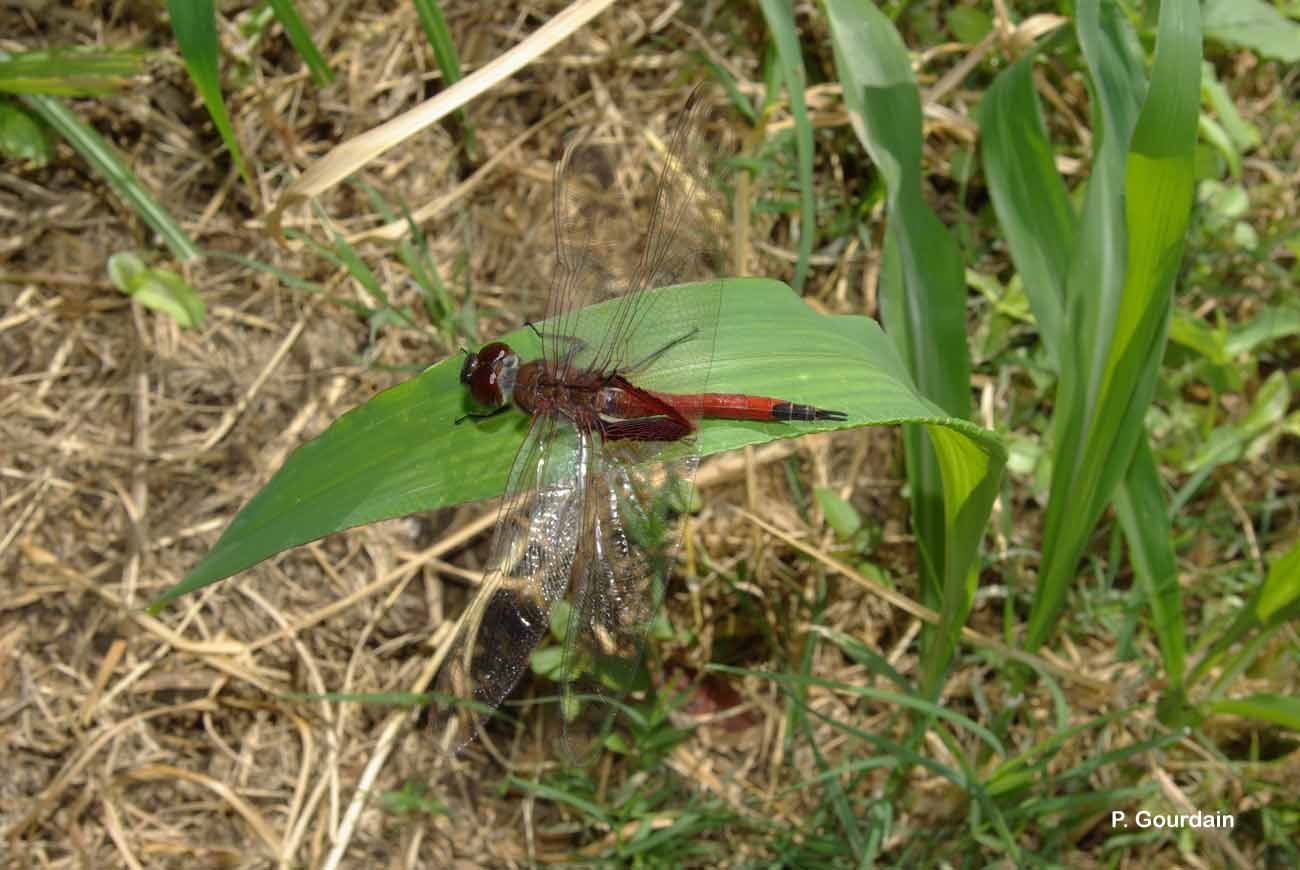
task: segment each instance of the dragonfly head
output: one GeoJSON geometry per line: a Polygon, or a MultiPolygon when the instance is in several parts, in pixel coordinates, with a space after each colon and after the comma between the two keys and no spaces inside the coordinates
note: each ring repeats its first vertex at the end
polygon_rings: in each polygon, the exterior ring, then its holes
{"type": "Polygon", "coordinates": [[[472,398],[478,405],[493,409],[503,406],[511,400],[519,365],[519,356],[504,342],[491,342],[473,354],[467,353],[460,375],[460,382],[468,387],[472,398]]]}

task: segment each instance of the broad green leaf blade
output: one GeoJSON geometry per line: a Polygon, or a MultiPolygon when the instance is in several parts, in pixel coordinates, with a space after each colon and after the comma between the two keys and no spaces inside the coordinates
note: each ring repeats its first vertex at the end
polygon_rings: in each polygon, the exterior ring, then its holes
{"type": "MultiPolygon", "coordinates": [[[[966,418],[970,412],[970,367],[965,334],[965,280],[958,245],[925,202],[921,189],[921,102],[905,48],[892,23],[867,0],[828,0],[826,7],[838,75],[853,128],[884,178],[888,189],[889,212],[882,282],[882,307],[885,324],[920,391],[954,417],[966,418]]],[[[913,522],[917,537],[925,602],[939,611],[944,621],[938,633],[939,645],[926,651],[925,685],[931,690],[937,688],[973,601],[972,559],[976,550],[946,537],[956,517],[945,512],[951,471],[917,427],[908,427],[905,438],[908,478],[913,490],[913,522]]]]}
{"type": "Polygon", "coordinates": [[[814,145],[811,121],[808,117],[804,95],[806,77],[791,0],[760,0],[760,6],[769,29],[773,36],[785,83],[795,127],[798,177],[800,188],[800,234],[793,286],[797,292],[802,290],[811,256],[816,224],[815,192],[813,182],[814,145]]]}
{"type": "MultiPolygon", "coordinates": [[[[325,433],[298,449],[262,491],[243,509],[203,561],[154,605],[155,611],[170,600],[220,580],[282,550],[351,526],[499,495],[528,422],[515,410],[484,420],[453,424],[470,406],[458,379],[460,356],[436,364],[421,375],[380,394],[335,422],[325,433]]],[[[735,279],[663,289],[655,306],[666,336],[682,335],[693,321],[723,305],[709,377],[710,389],[759,393],[848,412],[848,423],[792,424],[704,421],[699,447],[704,455],[823,429],[910,421],[924,422],[949,434],[965,474],[993,481],[979,486],[992,490],[1005,457],[998,439],[970,423],[949,419],[936,406],[915,394],[890,345],[873,321],[859,317],[826,317],[815,314],[783,284],[765,279],[735,279]]],[[[964,505],[958,501],[950,511],[960,521],[983,524],[988,510],[974,496],[964,505]]],[[[645,386],[666,390],[693,380],[690,367],[666,370],[645,386]]],[[[538,353],[535,335],[525,328],[505,337],[527,358],[538,353]]],[[[586,309],[579,326],[596,332],[609,316],[611,305],[586,309]]]]}
{"type": "Polygon", "coordinates": [[[145,223],[151,227],[165,242],[178,260],[187,260],[198,257],[201,253],[198,247],[137,179],[115,148],[102,138],[98,133],[83,122],[57,98],[40,95],[27,95],[21,98],[25,106],[38,115],[67,141],[114,189],[145,223]]]}
{"type": "Polygon", "coordinates": [[[187,70],[227,148],[247,185],[253,187],[226,109],[221,89],[218,63],[219,45],[215,21],[215,12],[212,0],[168,0],[168,7],[173,31],[187,70]]]}
{"type": "Polygon", "coordinates": [[[310,31],[301,16],[292,0],[269,0],[271,6],[292,45],[309,69],[316,85],[323,86],[332,82],[334,77],[327,63],[313,41],[310,31]]]}
{"type": "Polygon", "coordinates": [[[1053,628],[1090,532],[1127,470],[1142,429],[1165,346],[1174,283],[1192,204],[1201,53],[1197,4],[1192,0],[1169,0],[1162,4],[1150,89],[1144,83],[1134,40],[1114,6],[1093,0],[1079,5],[1078,33],[1095,84],[1097,127],[1102,132],[1070,273],[1066,308],[1072,341],[1064,345],[1054,431],[1057,452],[1043,538],[1043,558],[1025,645],[1032,651],[1044,642],[1053,628]]]}
{"type": "Polygon", "coordinates": [[[1034,90],[1032,75],[1034,56],[1029,54],[999,75],[982,99],[979,114],[983,161],[992,200],[1014,263],[1022,278],[1050,361],[1059,368],[1061,334],[1070,256],[1075,241],[1077,220],[1061,175],[1055,170],[1050,141],[1034,90]]]}

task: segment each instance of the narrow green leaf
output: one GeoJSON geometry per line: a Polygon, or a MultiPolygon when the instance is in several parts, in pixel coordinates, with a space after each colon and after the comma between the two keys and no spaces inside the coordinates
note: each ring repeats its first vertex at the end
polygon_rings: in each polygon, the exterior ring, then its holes
{"type": "Polygon", "coordinates": [[[251,188],[253,184],[243,158],[226,109],[221,89],[218,63],[219,45],[212,0],[167,0],[172,28],[187,70],[246,185],[251,188]]]}
{"type": "Polygon", "coordinates": [[[800,230],[798,242],[798,257],[792,284],[796,292],[801,292],[807,275],[816,228],[816,211],[813,178],[814,147],[812,126],[807,111],[804,95],[806,76],[791,0],[759,0],[769,30],[773,36],[788,96],[795,129],[798,179],[800,187],[800,230]]]}
{"type": "Polygon", "coordinates": [[[1051,362],[1059,370],[1061,356],[1062,328],[1070,255],[1075,242],[1077,220],[1064,183],[1054,164],[1051,145],[1033,86],[1032,71],[1034,56],[1029,54],[1000,74],[982,98],[979,114],[983,161],[993,204],[1017,270],[1021,276],[1051,362]]]}
{"type": "MultiPolygon", "coordinates": [[[[960,252],[955,241],[925,202],[921,190],[921,103],[905,47],[890,21],[867,0],[828,0],[826,7],[837,71],[853,128],[885,180],[890,202],[881,285],[884,322],[920,391],[953,416],[966,418],[970,411],[970,366],[965,337],[965,284],[960,252]]],[[[936,690],[974,598],[973,564],[983,520],[951,512],[950,507],[965,503],[945,490],[958,485],[979,504],[993,496],[988,490],[969,486],[953,463],[962,460],[948,446],[914,426],[904,431],[908,478],[913,490],[913,522],[918,541],[924,602],[937,608],[942,616],[937,645],[926,650],[925,685],[936,690]]]]}
{"type": "Polygon", "coordinates": [[[1207,712],[1239,716],[1256,721],[1272,723],[1296,731],[1300,731],[1300,699],[1269,693],[1262,693],[1241,698],[1225,699],[1209,702],[1204,705],[1207,712]]]}
{"type": "Polygon", "coordinates": [[[1232,357],[1252,353],[1260,346],[1279,339],[1300,334],[1300,308],[1290,307],[1274,307],[1261,312],[1245,324],[1231,328],[1225,343],[1225,350],[1232,357]]]}
{"type": "Polygon", "coordinates": [[[1195,0],[1167,0],[1162,6],[1150,87],[1145,85],[1134,38],[1115,6],[1089,0],[1078,5],[1078,32],[1094,83],[1101,135],[1069,277],[1067,311],[1073,340],[1065,346],[1053,425],[1057,453],[1043,539],[1043,557],[1025,644],[1031,651],[1043,643],[1052,629],[1093,526],[1126,473],[1139,438],[1163,354],[1175,278],[1190,214],[1195,179],[1193,161],[1199,103],[1200,37],[1195,0]]]}
{"type": "Polygon", "coordinates": [[[1181,688],[1186,664],[1186,636],[1177,566],[1172,547],[1172,530],[1157,468],[1146,438],[1141,438],[1138,443],[1122,486],[1117,488],[1113,501],[1129,548],[1130,560],[1148,601],[1169,689],[1175,692],[1181,688]]]}
{"type": "Polygon", "coordinates": [[[1239,160],[1240,153],[1258,147],[1262,140],[1258,127],[1244,118],[1227,89],[1217,79],[1213,64],[1205,60],[1202,65],[1202,90],[1206,102],[1213,111],[1228,137],[1235,155],[1239,160]]]}
{"type": "Polygon", "coordinates": [[[28,95],[21,98],[23,103],[63,137],[95,171],[105,178],[123,199],[164,241],[178,260],[185,261],[199,256],[201,252],[198,247],[137,179],[115,149],[56,98],[42,95],[28,95]]]}
{"type": "Polygon", "coordinates": [[[460,80],[461,74],[458,54],[444,15],[437,0],[413,0],[423,30],[433,52],[443,78],[444,88],[460,80]]]}
{"type": "Polygon", "coordinates": [[[15,94],[41,94],[53,96],[101,96],[119,91],[128,84],[131,77],[142,71],[142,58],[138,52],[92,52],[65,49],[59,50],[25,52],[6,56],[0,53],[0,91],[15,94]]]}
{"type": "MultiPolygon", "coordinates": [[[[413,0],[421,26],[429,43],[442,77],[444,89],[456,83],[462,76],[458,54],[455,44],[438,0],[413,0]]],[[[464,131],[466,153],[473,155],[476,148],[474,132],[463,109],[458,109],[455,116],[464,131]]]]}
{"type": "MultiPolygon", "coordinates": [[[[438,363],[419,376],[382,393],[338,420],[321,436],[299,448],[264,489],[241,512],[203,561],[154,605],[155,610],[176,597],[211,584],[285,549],[355,525],[499,495],[528,421],[518,411],[459,426],[453,423],[469,408],[459,377],[460,356],[438,363]]],[[[824,317],[815,314],[783,284],[763,279],[732,279],[720,282],[663,289],[655,311],[664,314],[666,334],[680,334],[722,305],[709,381],[716,389],[779,396],[847,412],[850,422],[835,424],[779,424],[705,420],[698,436],[702,455],[827,428],[918,421],[946,434],[957,447],[947,451],[971,466],[963,473],[988,481],[973,492],[994,488],[1005,456],[995,436],[967,422],[954,420],[913,392],[890,346],[872,320],[860,317],[824,317]]],[[[691,382],[693,365],[662,371],[648,387],[670,391],[677,385],[691,382]]],[[[579,327],[597,334],[613,309],[607,304],[583,311],[579,327]]],[[[504,337],[528,359],[537,352],[536,337],[525,328],[504,337]]],[[[955,514],[986,522],[987,505],[975,498],[952,509],[955,514]]],[[[647,347],[663,339],[656,336],[647,338],[647,347]]]]}
{"type": "Polygon", "coordinates": [[[310,71],[314,82],[319,86],[327,85],[333,81],[334,76],[326,61],[316,46],[309,30],[292,0],[269,0],[271,8],[289,40],[310,71]]]}

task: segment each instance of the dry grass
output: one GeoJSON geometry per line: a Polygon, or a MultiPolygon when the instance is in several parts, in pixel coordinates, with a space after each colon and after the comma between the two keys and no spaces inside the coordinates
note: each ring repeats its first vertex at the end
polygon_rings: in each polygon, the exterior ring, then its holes
{"type": "MultiPolygon", "coordinates": [[[[186,274],[208,302],[210,320],[192,334],[129,303],[108,284],[104,261],[116,251],[151,249],[145,230],[66,148],[48,169],[0,169],[0,745],[6,768],[0,791],[0,852],[17,864],[46,867],[327,866],[332,849],[347,850],[340,866],[517,866],[603,851],[620,831],[586,842],[565,831],[567,808],[500,786],[503,768],[478,744],[437,785],[454,816],[393,816],[371,798],[350,829],[344,820],[375,758],[371,795],[430,780],[439,763],[428,733],[385,707],[281,699],[283,692],[402,692],[420,684],[438,627],[459,610],[481,561],[492,507],[479,505],[360,528],[296,549],[181,602],[156,620],[141,609],[191,568],[291,451],[376,391],[405,378],[361,362],[368,327],[344,307],[290,290],[264,274],[210,259],[186,274]]],[[[347,47],[329,58],[339,81],[318,91],[283,40],[248,53],[233,30],[224,31],[227,60],[252,61],[227,95],[243,145],[257,170],[256,191],[241,183],[196,101],[153,6],[119,5],[103,18],[82,7],[35,15],[0,11],[0,31],[25,44],[143,46],[165,53],[135,90],[77,108],[130,157],[133,169],[202,246],[263,260],[361,302],[349,277],[295,242],[283,249],[270,242],[265,215],[292,178],[328,149],[419,103],[438,78],[410,4],[302,2],[320,45],[347,47]]],[[[362,176],[412,207],[439,204],[424,226],[442,274],[474,289],[481,337],[492,336],[537,308],[549,259],[550,168],[564,130],[619,117],[625,128],[663,130],[699,69],[690,54],[705,51],[757,93],[760,71],[738,63],[721,33],[763,34],[757,21],[712,26],[649,1],[621,4],[468,106],[480,153],[470,165],[446,125],[435,125],[369,164],[362,176]]],[[[713,560],[704,580],[743,563],[747,592],[773,623],[805,609],[824,577],[792,544],[728,509],[737,504],[817,551],[834,548],[831,533],[795,512],[780,464],[792,457],[807,484],[831,486],[884,526],[881,560],[909,574],[910,549],[893,432],[862,430],[713,459],[699,472],[707,508],[691,521],[686,552],[713,560]]],[[[742,729],[700,728],[666,763],[702,797],[718,800],[741,819],[798,827],[822,793],[795,788],[783,756],[784,708],[776,685],[740,680],[742,729]]],[[[918,620],[857,584],[831,574],[822,622],[877,648],[906,676],[915,674],[918,620]]],[[[478,68],[517,43],[564,4],[444,3],[466,69],[478,68]]],[[[1081,716],[1153,699],[1153,687],[1101,639],[1059,662],[1081,716]]],[[[718,581],[674,595],[674,616],[698,634],[691,664],[754,631],[718,581]]],[[[874,314],[874,263],[852,249],[822,258],[807,296],[821,310],[874,314]]],[[[788,278],[793,255],[790,227],[770,216],[750,215],[747,272],[788,278]]],[[[930,794],[902,830],[952,823],[964,799],[941,780],[917,773],[916,794],[930,794]]],[[[331,222],[353,235],[378,225],[362,193],[340,185],[319,200],[331,222]]],[[[386,366],[422,366],[448,351],[387,329],[369,351],[386,366]]],[[[549,735],[531,729],[495,745],[525,780],[550,763],[549,735]]],[[[362,246],[399,306],[420,304],[382,243],[362,246]]],[[[823,644],[811,672],[847,684],[872,684],[874,676],[823,644]]],[[[722,837],[733,865],[762,859],[761,839],[722,837]]],[[[977,606],[971,628],[998,638],[1001,602],[977,606]]],[[[301,207],[285,213],[284,226],[323,236],[316,218],[301,207]]],[[[830,691],[811,691],[812,708],[848,715],[847,701],[830,691]]],[[[610,757],[596,773],[612,789],[628,775],[610,757]]],[[[935,120],[939,140],[964,138],[966,126],[935,120]]],[[[955,694],[981,677],[975,664],[949,684],[955,694]]],[[[1050,696],[1040,690],[1024,702],[1051,717],[1050,696]]],[[[1105,737],[1131,743],[1138,716],[1105,737]]],[[[833,755],[843,739],[827,729],[821,751],[833,755]]],[[[819,184],[834,186],[839,164],[830,162],[819,184]]],[[[798,757],[793,768],[815,775],[811,757],[798,757]]]]}

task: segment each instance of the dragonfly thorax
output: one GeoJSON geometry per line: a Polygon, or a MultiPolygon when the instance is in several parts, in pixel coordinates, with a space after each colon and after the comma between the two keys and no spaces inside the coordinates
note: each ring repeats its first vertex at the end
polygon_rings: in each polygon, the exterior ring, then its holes
{"type": "Polygon", "coordinates": [[[493,342],[486,345],[475,354],[467,354],[460,375],[460,382],[469,388],[471,396],[476,403],[486,408],[499,408],[510,401],[516,383],[519,366],[519,356],[504,342],[493,342]]]}

